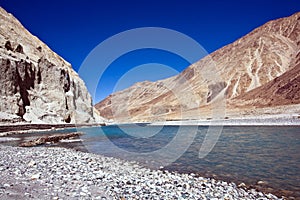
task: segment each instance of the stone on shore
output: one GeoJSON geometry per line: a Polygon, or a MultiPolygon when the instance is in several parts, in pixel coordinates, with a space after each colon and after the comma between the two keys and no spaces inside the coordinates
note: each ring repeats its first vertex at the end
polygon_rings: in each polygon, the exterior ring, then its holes
{"type": "Polygon", "coordinates": [[[35,199],[226,199],[230,200],[237,199],[251,200],[258,199],[280,199],[271,194],[264,194],[253,189],[249,190],[242,188],[238,188],[235,184],[208,178],[198,177],[191,174],[181,174],[174,172],[156,170],[152,170],[141,166],[134,162],[123,161],[119,159],[75,151],[71,149],[38,147],[34,148],[27,148],[4,146],[0,146],[0,187],[0,199],[22,199],[26,198],[35,199]]]}
{"type": "Polygon", "coordinates": [[[37,138],[20,144],[21,147],[31,147],[44,144],[47,143],[56,143],[62,140],[73,139],[78,137],[84,133],[78,132],[75,132],[71,133],[59,134],[48,136],[39,137],[37,138]]]}

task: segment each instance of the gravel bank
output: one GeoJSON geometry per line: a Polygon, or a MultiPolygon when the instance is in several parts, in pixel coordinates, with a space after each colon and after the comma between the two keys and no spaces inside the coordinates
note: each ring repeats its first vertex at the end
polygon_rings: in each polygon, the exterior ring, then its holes
{"type": "Polygon", "coordinates": [[[253,190],[246,190],[238,187],[233,183],[229,183],[198,177],[192,174],[181,174],[147,169],[133,162],[127,162],[119,159],[75,151],[71,149],[38,147],[34,148],[25,148],[4,146],[0,146],[0,199],[108,199],[212,199],[279,199],[271,194],[265,194],[253,190]]]}
{"type": "Polygon", "coordinates": [[[277,117],[272,117],[268,118],[264,117],[254,117],[230,119],[214,120],[183,120],[173,121],[153,122],[149,124],[151,125],[180,125],[180,126],[184,125],[205,126],[215,125],[218,126],[300,126],[300,118],[296,117],[290,117],[281,116],[277,117]]]}

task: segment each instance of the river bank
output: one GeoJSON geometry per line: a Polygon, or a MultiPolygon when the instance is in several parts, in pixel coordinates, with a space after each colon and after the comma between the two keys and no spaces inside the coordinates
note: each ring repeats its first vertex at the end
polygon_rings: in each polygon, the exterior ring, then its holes
{"type": "Polygon", "coordinates": [[[0,199],[29,199],[99,199],[103,198],[112,199],[143,199],[147,198],[152,199],[278,199],[275,195],[255,191],[254,189],[249,190],[237,187],[234,183],[229,183],[201,177],[197,177],[193,174],[179,174],[175,172],[152,170],[143,167],[134,162],[129,162],[114,158],[88,153],[79,152],[71,149],[38,147],[36,148],[25,148],[4,146],[0,146],[0,172],[1,176],[0,183],[0,199]]]}
{"type": "Polygon", "coordinates": [[[20,134],[24,134],[33,132],[46,131],[57,130],[69,128],[77,128],[88,127],[103,126],[107,125],[105,123],[89,124],[32,124],[24,123],[22,124],[1,124],[0,127],[0,137],[3,136],[13,135],[20,134]]]}
{"type": "Polygon", "coordinates": [[[187,120],[175,120],[156,122],[152,122],[148,124],[150,125],[155,125],[153,126],[162,125],[176,125],[185,126],[183,125],[192,126],[211,126],[209,125],[216,126],[300,126],[300,117],[297,115],[293,116],[287,115],[277,115],[272,117],[268,116],[259,116],[239,118],[235,118],[215,119],[205,119],[199,120],[195,119],[187,120]]]}

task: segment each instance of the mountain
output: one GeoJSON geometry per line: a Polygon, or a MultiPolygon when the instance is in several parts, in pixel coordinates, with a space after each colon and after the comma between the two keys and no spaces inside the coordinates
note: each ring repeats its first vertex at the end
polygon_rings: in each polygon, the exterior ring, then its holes
{"type": "Polygon", "coordinates": [[[92,104],[92,100],[83,81],[79,77],[77,73],[72,69],[71,65],[53,51],[45,44],[26,30],[18,20],[13,16],[0,7],[0,83],[1,87],[0,94],[0,122],[8,122],[55,123],[88,123],[95,122],[100,119],[94,112],[92,104]]]}
{"type": "Polygon", "coordinates": [[[265,84],[246,93],[241,95],[234,99],[233,98],[233,102],[241,107],[245,106],[249,106],[249,105],[257,107],[269,107],[296,104],[300,104],[300,63],[291,69],[286,72],[280,76],[265,84]]]}
{"type": "Polygon", "coordinates": [[[117,121],[148,121],[186,119],[195,119],[208,118],[211,114],[211,106],[220,98],[225,98],[227,103],[227,108],[226,112],[231,116],[239,115],[241,111],[248,113],[257,106],[260,108],[269,108],[272,112],[276,113],[272,107],[299,103],[299,77],[293,75],[299,69],[300,55],[299,49],[300,45],[300,12],[291,16],[271,21],[257,28],[248,34],[234,42],[216,51],[190,66],[178,75],[167,79],[154,82],[147,81],[138,83],[122,91],[116,92],[94,106],[102,116],[117,121]],[[293,90],[294,95],[290,95],[290,90],[293,90]],[[267,98],[274,99],[270,102],[267,98]],[[201,114],[196,110],[201,109],[201,114]],[[274,85],[274,81],[279,83],[274,85]],[[262,97],[266,100],[261,101],[262,97]],[[239,105],[241,102],[244,106],[239,105]],[[268,90],[272,87],[272,91],[268,90]],[[297,89],[290,89],[294,87],[297,89]]]}

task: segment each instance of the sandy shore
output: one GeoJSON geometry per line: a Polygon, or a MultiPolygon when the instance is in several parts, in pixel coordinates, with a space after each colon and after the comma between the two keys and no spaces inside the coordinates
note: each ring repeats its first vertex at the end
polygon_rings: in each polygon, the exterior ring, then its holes
{"type": "Polygon", "coordinates": [[[212,125],[219,126],[300,126],[300,118],[297,117],[299,116],[294,116],[294,117],[282,115],[277,115],[279,116],[269,117],[258,117],[236,118],[229,119],[211,120],[188,120],[168,121],[156,122],[152,122],[148,125],[189,125],[208,126],[212,125]]]}
{"type": "Polygon", "coordinates": [[[134,162],[129,162],[114,158],[105,157],[88,153],[79,152],[71,149],[38,147],[36,148],[27,148],[0,146],[0,154],[1,158],[0,163],[0,199],[108,199],[208,199],[212,200],[223,199],[279,199],[273,195],[237,187],[234,183],[229,183],[201,177],[197,177],[193,174],[180,174],[173,172],[155,170],[151,170],[143,167],[134,162]]]}

